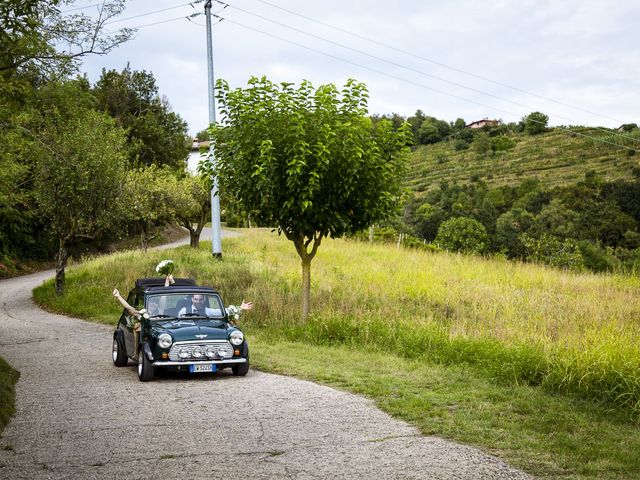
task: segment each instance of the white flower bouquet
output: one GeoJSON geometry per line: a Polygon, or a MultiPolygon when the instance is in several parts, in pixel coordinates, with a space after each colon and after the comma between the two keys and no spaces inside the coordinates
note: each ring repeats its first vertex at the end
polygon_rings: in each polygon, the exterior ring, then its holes
{"type": "Polygon", "coordinates": [[[236,320],[240,318],[242,311],[240,308],[234,305],[228,305],[226,309],[228,316],[236,320]]]}
{"type": "Polygon", "coordinates": [[[155,269],[157,273],[164,276],[172,274],[175,266],[173,261],[168,259],[162,261],[157,265],[155,269]]]}

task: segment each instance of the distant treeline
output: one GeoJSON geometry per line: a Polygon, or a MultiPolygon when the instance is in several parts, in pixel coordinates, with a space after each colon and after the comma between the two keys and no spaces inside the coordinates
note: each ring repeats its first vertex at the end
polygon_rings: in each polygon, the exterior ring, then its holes
{"type": "MultiPolygon", "coordinates": [[[[421,110],[417,110],[415,114],[407,118],[395,113],[388,115],[371,115],[374,124],[383,119],[389,119],[396,129],[405,122],[409,123],[414,136],[415,145],[429,145],[448,140],[453,140],[455,150],[464,150],[470,147],[477,134],[498,138],[502,138],[506,135],[517,133],[537,134],[544,133],[548,128],[548,116],[540,112],[533,112],[525,116],[518,122],[504,123],[500,120],[485,120],[489,125],[478,128],[469,128],[464,119],[458,118],[453,122],[448,122],[426,114],[421,110]]],[[[497,150],[507,150],[511,145],[492,145],[490,141],[487,148],[497,150]]]]}
{"type": "Polygon", "coordinates": [[[583,181],[562,187],[544,188],[538,180],[528,179],[516,186],[502,186],[491,188],[481,180],[462,185],[443,183],[429,192],[420,200],[412,199],[405,209],[404,221],[414,235],[447,250],[501,254],[509,258],[534,261],[579,270],[637,272],[640,268],[640,169],[632,181],[603,182],[592,172],[588,173],[583,181]]]}

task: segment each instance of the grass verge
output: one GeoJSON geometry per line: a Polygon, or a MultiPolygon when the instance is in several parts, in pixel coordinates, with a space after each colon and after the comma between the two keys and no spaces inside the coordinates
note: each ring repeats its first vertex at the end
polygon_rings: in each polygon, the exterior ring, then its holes
{"type": "Polygon", "coordinates": [[[15,384],[17,383],[20,373],[11,367],[5,360],[0,357],[0,435],[3,432],[11,417],[15,411],[15,384]]]}
{"type": "Polygon", "coordinates": [[[325,384],[372,398],[379,408],[418,427],[424,435],[435,435],[480,448],[540,478],[559,479],[631,479],[640,476],[640,437],[637,425],[630,422],[625,414],[611,410],[588,401],[550,393],[535,387],[498,385],[473,368],[457,365],[446,366],[427,361],[402,358],[392,354],[355,349],[344,346],[329,347],[277,340],[272,332],[252,332],[252,363],[261,370],[293,376],[325,384]]]}

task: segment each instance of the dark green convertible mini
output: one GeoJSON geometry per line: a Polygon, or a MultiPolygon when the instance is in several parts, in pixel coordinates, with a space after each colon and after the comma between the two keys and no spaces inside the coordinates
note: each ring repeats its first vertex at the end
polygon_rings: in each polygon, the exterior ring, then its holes
{"type": "Polygon", "coordinates": [[[233,324],[218,292],[209,287],[197,286],[192,279],[179,279],[171,286],[165,287],[163,278],[137,279],[135,288],[130,291],[127,302],[141,313],[133,316],[125,309],[121,316],[113,337],[112,355],[113,363],[118,367],[127,365],[129,358],[138,364],[138,376],[141,381],[151,381],[157,368],[195,373],[200,372],[215,372],[230,366],[234,375],[245,376],[249,369],[249,350],[242,331],[233,324]]]}

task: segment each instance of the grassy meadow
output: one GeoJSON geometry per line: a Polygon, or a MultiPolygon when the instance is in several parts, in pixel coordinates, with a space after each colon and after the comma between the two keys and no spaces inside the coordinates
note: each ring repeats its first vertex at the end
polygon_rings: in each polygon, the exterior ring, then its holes
{"type": "Polygon", "coordinates": [[[170,251],[124,252],[74,265],[68,272],[66,295],[56,298],[50,281],[34,291],[35,300],[51,310],[114,325],[121,310],[109,293],[115,286],[126,293],[138,277],[153,276],[156,263],[168,257],[177,263],[177,276],[190,276],[200,283],[217,287],[227,303],[238,303],[244,298],[257,304],[240,322],[251,340],[253,365],[266,370],[300,376],[370,396],[381,408],[418,426],[424,432],[476,445],[542,478],[636,478],[640,476],[640,279],[631,277],[568,273],[532,265],[442,253],[423,252],[345,240],[325,240],[312,264],[312,315],[305,323],[300,320],[300,262],[291,243],[267,230],[249,230],[240,237],[224,240],[224,261],[213,261],[206,242],[199,251],[184,247],[170,251]]]}

